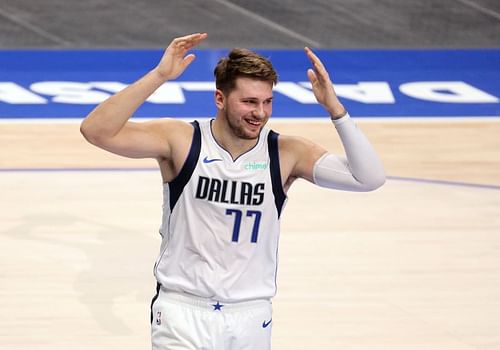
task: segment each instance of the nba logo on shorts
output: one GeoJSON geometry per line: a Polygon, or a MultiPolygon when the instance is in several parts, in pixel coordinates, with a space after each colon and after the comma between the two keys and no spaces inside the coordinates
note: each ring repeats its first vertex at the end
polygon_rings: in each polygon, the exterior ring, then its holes
{"type": "Polygon", "coordinates": [[[161,325],[161,311],[158,311],[156,315],[156,323],[157,325],[161,325]]]}

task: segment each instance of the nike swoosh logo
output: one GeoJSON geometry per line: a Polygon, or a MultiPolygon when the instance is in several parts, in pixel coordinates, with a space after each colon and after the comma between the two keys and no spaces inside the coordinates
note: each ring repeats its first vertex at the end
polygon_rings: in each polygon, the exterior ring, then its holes
{"type": "Polygon", "coordinates": [[[218,161],[223,161],[222,159],[218,158],[208,159],[207,155],[203,160],[203,163],[207,163],[206,164],[218,161]]]}
{"type": "Polygon", "coordinates": [[[263,329],[264,328],[268,327],[271,323],[272,321],[272,317],[268,322],[264,321],[262,325],[263,329]]]}

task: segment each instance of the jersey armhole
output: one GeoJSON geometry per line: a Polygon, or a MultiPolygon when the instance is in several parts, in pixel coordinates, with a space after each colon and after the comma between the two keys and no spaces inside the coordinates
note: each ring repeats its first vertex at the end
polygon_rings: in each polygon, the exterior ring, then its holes
{"type": "Polygon", "coordinates": [[[190,179],[198,161],[201,149],[201,134],[200,127],[198,121],[194,121],[191,123],[194,129],[193,137],[190,149],[186,160],[181,169],[179,173],[172,181],[168,183],[169,188],[170,200],[169,199],[170,207],[172,211],[183,190],[186,185],[190,179]]]}
{"type": "Polygon", "coordinates": [[[279,219],[286,199],[286,197],[282,184],[279,157],[278,140],[279,134],[271,130],[270,129],[268,136],[268,149],[270,160],[270,173],[275,203],[279,219]]]}

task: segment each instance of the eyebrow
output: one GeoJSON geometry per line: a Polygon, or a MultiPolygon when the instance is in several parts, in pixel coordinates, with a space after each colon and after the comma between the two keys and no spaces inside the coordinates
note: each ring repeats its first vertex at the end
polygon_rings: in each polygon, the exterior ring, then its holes
{"type": "MultiPolygon", "coordinates": [[[[241,97],[241,100],[259,100],[259,98],[255,97],[241,97]]],[[[274,97],[272,95],[271,97],[265,98],[264,101],[271,100],[273,100],[274,97]]]]}

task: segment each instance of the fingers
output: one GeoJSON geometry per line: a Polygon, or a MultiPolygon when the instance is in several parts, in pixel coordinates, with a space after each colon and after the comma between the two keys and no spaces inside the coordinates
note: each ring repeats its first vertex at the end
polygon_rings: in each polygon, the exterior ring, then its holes
{"type": "Polygon", "coordinates": [[[175,48],[183,51],[188,50],[197,45],[208,37],[208,33],[196,33],[188,35],[182,37],[176,38],[173,40],[171,45],[175,48]]]}
{"type": "Polygon", "coordinates": [[[305,47],[305,50],[306,54],[310,60],[313,65],[319,67],[323,69],[325,69],[325,68],[318,56],[308,47],[305,47]]]}
{"type": "Polygon", "coordinates": [[[190,64],[194,61],[195,57],[195,55],[193,54],[188,54],[184,59],[182,64],[184,69],[190,64]]]}
{"type": "Polygon", "coordinates": [[[307,75],[310,81],[313,86],[317,83],[317,77],[315,73],[312,69],[308,69],[307,71],[307,75]]]}
{"type": "Polygon", "coordinates": [[[319,58],[309,47],[305,47],[304,49],[307,56],[311,62],[312,65],[317,79],[322,80],[328,80],[329,78],[328,72],[319,58]]]}

